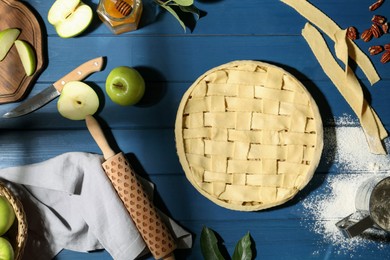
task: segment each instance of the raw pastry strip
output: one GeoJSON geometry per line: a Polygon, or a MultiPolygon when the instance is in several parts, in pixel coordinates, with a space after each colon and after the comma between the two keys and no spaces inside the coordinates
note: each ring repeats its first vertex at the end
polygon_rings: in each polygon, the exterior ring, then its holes
{"type": "Polygon", "coordinates": [[[267,99],[274,99],[275,96],[278,96],[280,101],[283,102],[297,104],[301,104],[308,105],[309,101],[307,97],[304,93],[300,93],[289,91],[272,89],[267,87],[261,86],[256,86],[255,89],[255,96],[256,98],[267,99]]]}
{"type": "Polygon", "coordinates": [[[229,185],[224,192],[219,195],[220,199],[230,201],[233,203],[237,200],[237,204],[241,204],[244,202],[253,203],[253,201],[261,201],[261,204],[271,204],[278,200],[280,200],[286,197],[291,197],[295,193],[295,189],[276,187],[263,187],[249,186],[229,185]]]}
{"type": "Polygon", "coordinates": [[[204,125],[204,116],[202,112],[197,112],[199,113],[192,113],[188,115],[184,115],[183,121],[183,126],[185,126],[185,128],[194,128],[203,127],[204,125]]]}
{"type": "MultiPolygon", "coordinates": [[[[297,144],[301,144],[309,146],[313,146],[316,144],[317,140],[316,134],[309,132],[306,133],[298,132],[272,131],[268,130],[256,130],[258,131],[250,130],[222,129],[207,128],[197,128],[193,129],[183,129],[183,135],[185,142],[188,142],[188,146],[194,145],[195,146],[200,146],[204,143],[202,139],[211,139],[217,141],[241,142],[263,144],[272,144],[279,143],[295,145],[297,144]],[[190,142],[194,142],[193,144],[190,142]]],[[[191,149],[190,147],[187,149],[191,149]]]]}
{"type": "Polygon", "coordinates": [[[228,159],[227,169],[227,173],[239,173],[256,174],[260,172],[263,168],[263,161],[255,160],[257,161],[249,161],[245,159],[240,160],[236,159],[230,159],[229,161],[228,159]]]}
{"type": "Polygon", "coordinates": [[[387,133],[380,120],[376,114],[364,99],[361,87],[356,77],[348,65],[348,56],[352,58],[361,68],[369,80],[372,85],[380,79],[368,57],[357,47],[355,43],[346,37],[346,30],[342,30],[336,23],[317,8],[305,0],[281,0],[292,7],[311,22],[317,26],[335,42],[335,47],[336,55],[345,65],[345,74],[339,74],[339,80],[344,78],[344,83],[338,85],[339,90],[358,116],[364,129],[371,152],[377,154],[386,154],[381,140],[387,137],[387,133]],[[339,89],[345,86],[352,88],[354,93],[345,94],[345,90],[339,89]]]}
{"type": "Polygon", "coordinates": [[[264,203],[268,203],[272,201],[275,201],[277,192],[277,188],[273,187],[261,187],[249,186],[231,185],[227,185],[225,191],[219,196],[223,200],[234,200],[247,202],[256,201],[261,201],[264,203]]]}
{"type": "MultiPolygon", "coordinates": [[[[335,85],[359,118],[365,134],[371,152],[377,154],[386,154],[386,152],[381,141],[387,134],[382,124],[373,110],[364,99],[362,90],[358,80],[347,64],[347,73],[340,67],[332,55],[319,31],[314,27],[307,23],[302,31],[302,35],[308,43],[311,49],[325,72],[335,85]]],[[[346,54],[345,49],[337,51],[341,54],[346,54]]]]}
{"type": "MultiPolygon", "coordinates": [[[[317,8],[305,0],[281,0],[281,1],[295,9],[299,13],[312,23],[322,30],[326,34],[334,41],[336,41],[335,36],[336,33],[342,29],[331,19],[321,11],[317,8]]],[[[365,74],[372,86],[375,83],[380,80],[380,78],[372,64],[367,55],[363,53],[357,45],[352,41],[347,38],[344,38],[343,41],[348,41],[348,53],[351,58],[356,62],[365,74]]],[[[344,57],[338,57],[338,58],[344,62],[344,57]]]]}
{"type": "Polygon", "coordinates": [[[345,81],[346,85],[350,88],[355,96],[354,98],[356,103],[361,105],[360,111],[361,117],[363,121],[368,121],[372,119],[366,119],[367,116],[371,117],[372,112],[375,122],[376,120],[378,130],[380,138],[383,139],[387,137],[387,132],[381,122],[379,118],[373,109],[372,109],[364,98],[363,92],[359,82],[349,65],[348,52],[348,46],[346,40],[345,42],[347,30],[339,30],[335,35],[335,50],[338,57],[342,60],[345,65],[345,71],[346,77],[345,81]],[[364,111],[367,109],[373,110],[371,112],[365,113],[364,111]]]}
{"type": "Polygon", "coordinates": [[[259,71],[244,71],[230,70],[226,70],[229,76],[227,82],[225,83],[232,84],[239,84],[243,85],[244,84],[249,85],[264,84],[266,79],[264,76],[269,74],[262,71],[258,72],[259,71]]]}
{"type": "Polygon", "coordinates": [[[237,173],[231,174],[227,174],[223,172],[219,173],[217,172],[213,172],[205,171],[203,178],[203,181],[208,182],[220,182],[229,184],[234,185],[239,185],[243,186],[247,185],[251,186],[272,187],[290,188],[294,188],[296,184],[295,183],[297,177],[297,173],[291,174],[285,174],[277,175],[269,174],[271,175],[262,174],[264,175],[254,174],[237,173]]]}
{"type": "Polygon", "coordinates": [[[295,163],[284,161],[268,160],[264,159],[260,161],[258,160],[247,161],[246,160],[231,159],[227,161],[227,173],[246,173],[250,175],[264,175],[264,178],[267,178],[277,172],[276,177],[283,174],[298,175],[304,175],[309,169],[309,165],[300,163],[295,163]]]}

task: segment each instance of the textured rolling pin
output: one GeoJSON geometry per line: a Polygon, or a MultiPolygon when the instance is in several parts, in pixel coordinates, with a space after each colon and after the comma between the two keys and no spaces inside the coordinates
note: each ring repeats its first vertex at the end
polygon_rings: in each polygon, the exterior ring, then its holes
{"type": "Polygon", "coordinates": [[[155,259],[175,259],[173,252],[176,248],[176,244],[169,230],[162,221],[153,203],[149,198],[143,189],[142,185],[137,178],[131,166],[122,152],[116,154],[111,148],[108,143],[99,124],[93,116],[86,116],[86,123],[89,131],[96,142],[102,151],[105,161],[102,165],[105,171],[139,231],[144,240],[155,259]]]}

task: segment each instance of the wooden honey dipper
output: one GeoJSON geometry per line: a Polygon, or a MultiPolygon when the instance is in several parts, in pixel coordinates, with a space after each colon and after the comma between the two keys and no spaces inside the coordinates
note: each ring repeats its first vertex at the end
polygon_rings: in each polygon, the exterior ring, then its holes
{"type": "Polygon", "coordinates": [[[115,3],[115,7],[119,13],[120,13],[124,16],[126,16],[130,14],[133,8],[132,7],[129,3],[124,0],[110,0],[115,3]]]}
{"type": "Polygon", "coordinates": [[[110,147],[97,120],[92,116],[87,116],[85,120],[89,131],[101,150],[106,161],[102,165],[104,170],[114,187],[123,203],[152,254],[155,259],[175,260],[173,252],[176,248],[176,244],[168,228],[162,220],[153,203],[146,194],[133,169],[122,152],[116,154],[110,147]]]}

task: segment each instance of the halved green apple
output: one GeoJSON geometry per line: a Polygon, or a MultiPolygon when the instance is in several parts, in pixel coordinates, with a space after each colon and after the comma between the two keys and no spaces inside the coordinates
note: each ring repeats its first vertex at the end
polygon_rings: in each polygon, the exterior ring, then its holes
{"type": "Polygon", "coordinates": [[[63,38],[68,38],[76,36],[83,32],[90,24],[92,20],[93,16],[93,12],[90,6],[86,5],[82,1],[78,0],[56,0],[53,4],[49,10],[48,15],[48,19],[49,23],[53,25],[58,35],[63,38]]]}
{"type": "Polygon", "coordinates": [[[2,30],[0,33],[0,61],[2,61],[5,57],[11,48],[13,44],[18,37],[20,33],[20,30],[16,28],[9,28],[2,30]]]}
{"type": "Polygon", "coordinates": [[[31,76],[35,71],[36,67],[36,62],[37,64],[35,52],[32,46],[27,42],[23,40],[17,40],[14,42],[22,64],[27,76],[31,76]]]}
{"type": "Polygon", "coordinates": [[[83,120],[87,115],[91,115],[95,114],[99,107],[99,99],[95,91],[87,84],[83,82],[79,81],[70,81],[64,85],[63,89],[60,96],[57,104],[57,108],[60,114],[64,117],[71,120],[83,120]]]}

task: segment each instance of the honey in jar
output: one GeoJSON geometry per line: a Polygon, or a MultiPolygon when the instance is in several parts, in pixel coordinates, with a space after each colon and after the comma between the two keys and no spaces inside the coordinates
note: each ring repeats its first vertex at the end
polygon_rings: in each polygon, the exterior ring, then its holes
{"type": "Polygon", "coordinates": [[[137,30],[138,26],[142,13],[143,6],[141,0],[100,0],[98,5],[97,12],[99,17],[108,28],[115,34],[119,34],[127,32],[137,30]]]}

